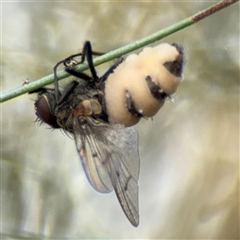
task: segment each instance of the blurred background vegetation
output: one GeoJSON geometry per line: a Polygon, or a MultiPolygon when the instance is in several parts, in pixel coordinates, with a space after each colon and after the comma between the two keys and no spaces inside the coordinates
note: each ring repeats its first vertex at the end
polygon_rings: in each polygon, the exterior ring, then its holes
{"type": "MultiPolygon", "coordinates": [[[[204,238],[208,239],[227,238],[239,238],[239,5],[235,4],[196,24],[164,39],[160,42],[176,42],[185,45],[187,62],[184,72],[184,81],[179,88],[174,98],[174,102],[168,101],[152,122],[143,120],[136,126],[140,137],[141,170],[139,182],[140,188],[140,224],[138,228],[132,227],[124,215],[114,193],[105,195],[95,192],[87,181],[73,140],[67,137],[60,131],[52,131],[45,125],[39,126],[35,122],[34,95],[24,95],[2,104],[1,161],[1,235],[9,239],[18,238],[104,238],[138,238],[151,239],[174,238],[204,238]]],[[[110,1],[96,2],[24,2],[2,2],[2,90],[5,91],[20,86],[27,77],[31,81],[51,73],[55,63],[72,54],[80,51],[85,40],[91,40],[93,47],[96,51],[109,51],[150,34],[187,17],[211,5],[213,1],[195,2],[116,2],[110,1]]],[[[97,68],[100,75],[111,63],[97,68]]]]}

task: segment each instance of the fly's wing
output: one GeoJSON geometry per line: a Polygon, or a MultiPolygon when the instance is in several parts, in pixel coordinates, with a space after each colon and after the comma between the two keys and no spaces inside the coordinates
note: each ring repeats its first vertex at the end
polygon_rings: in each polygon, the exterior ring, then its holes
{"type": "Polygon", "coordinates": [[[138,150],[138,135],[134,127],[126,128],[120,125],[110,124],[92,119],[91,117],[78,116],[74,118],[73,122],[75,139],[76,145],[82,161],[84,169],[90,183],[97,191],[105,193],[110,191],[114,188],[116,194],[120,204],[125,214],[131,223],[136,227],[139,223],[138,191],[138,181],[140,164],[138,150]]]}

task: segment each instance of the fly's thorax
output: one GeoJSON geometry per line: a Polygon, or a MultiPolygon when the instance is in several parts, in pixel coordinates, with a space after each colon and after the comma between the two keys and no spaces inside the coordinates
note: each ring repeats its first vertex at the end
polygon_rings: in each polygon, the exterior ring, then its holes
{"type": "Polygon", "coordinates": [[[73,130],[72,122],[74,117],[83,116],[100,116],[102,113],[102,108],[101,104],[103,97],[103,92],[98,89],[90,88],[88,88],[82,89],[82,86],[79,86],[70,93],[62,103],[56,106],[55,113],[57,120],[58,124],[64,129],[70,132],[74,131],[73,130]]]}
{"type": "Polygon", "coordinates": [[[182,48],[177,45],[163,44],[153,48],[145,48],[139,55],[133,54],[129,55],[124,62],[120,64],[108,78],[105,87],[105,93],[106,109],[109,116],[109,121],[129,126],[136,124],[142,116],[149,117],[154,116],[163,105],[167,96],[175,92],[182,79],[183,57],[183,53],[182,48]]]}

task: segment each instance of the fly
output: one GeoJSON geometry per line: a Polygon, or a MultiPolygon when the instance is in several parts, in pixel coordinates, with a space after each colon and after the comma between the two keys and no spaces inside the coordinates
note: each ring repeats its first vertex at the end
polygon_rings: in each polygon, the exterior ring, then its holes
{"type": "Polygon", "coordinates": [[[54,89],[42,88],[35,103],[36,112],[38,119],[54,128],[59,128],[73,135],[84,170],[89,181],[96,191],[103,193],[114,191],[125,214],[133,226],[138,226],[139,222],[138,185],[140,162],[138,148],[138,134],[132,126],[139,122],[141,118],[153,117],[164,104],[166,98],[176,91],[183,78],[184,54],[183,47],[175,43],[171,44],[164,43],[157,46],[144,48],[140,54],[131,54],[126,59],[120,58],[99,78],[97,74],[93,62],[93,56],[104,54],[97,52],[93,52],[89,40],[84,45],[82,53],[73,55],[58,63],[54,68],[54,89]],[[64,65],[66,71],[75,77],[83,81],[73,80],[63,90],[59,91],[56,70],[60,63],[64,65]],[[86,58],[92,76],[76,71],[75,66],[85,61],[86,58]],[[76,61],[77,56],[81,57],[80,62],[76,61]]]}
{"type": "Polygon", "coordinates": [[[105,109],[104,92],[104,82],[107,78],[120,63],[121,59],[108,69],[102,77],[98,77],[92,61],[92,55],[102,55],[92,51],[90,42],[87,41],[84,45],[83,52],[72,56],[56,64],[54,71],[55,81],[54,79],[55,89],[42,88],[35,103],[35,109],[39,120],[49,125],[53,128],[59,128],[73,135],[75,140],[76,145],[84,170],[89,181],[93,188],[99,192],[104,193],[109,193],[114,189],[119,202],[125,214],[134,227],[139,225],[138,183],[140,164],[138,149],[138,134],[133,127],[125,127],[119,124],[113,124],[108,121],[108,116],[105,109]],[[66,66],[65,70],[76,77],[84,80],[84,82],[75,80],[71,82],[61,91],[59,90],[56,72],[57,67],[62,63],[66,66]],[[91,72],[91,76],[74,70],[74,65],[84,62],[86,57],[91,72]],[[81,55],[81,61],[77,63],[74,57],[81,55]]]}

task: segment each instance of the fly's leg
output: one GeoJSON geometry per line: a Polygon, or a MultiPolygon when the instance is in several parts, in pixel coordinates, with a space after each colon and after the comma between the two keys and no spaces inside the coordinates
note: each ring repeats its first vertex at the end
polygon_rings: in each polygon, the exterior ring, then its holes
{"type": "Polygon", "coordinates": [[[66,71],[72,75],[90,82],[94,82],[95,83],[99,82],[99,78],[97,75],[94,64],[93,63],[93,56],[99,56],[104,54],[104,53],[92,51],[92,49],[90,41],[86,41],[83,48],[81,55],[82,56],[81,61],[78,62],[70,56],[67,60],[73,60],[73,62],[69,61],[65,61],[64,64],[66,67],[65,71],[66,71]],[[79,72],[74,69],[75,66],[84,62],[85,60],[86,59],[89,66],[90,71],[92,76],[90,77],[86,74],[82,72],[79,72]]]}
{"type": "Polygon", "coordinates": [[[97,75],[93,62],[92,56],[94,55],[99,56],[104,54],[104,53],[92,51],[92,49],[90,41],[86,41],[84,45],[82,53],[80,53],[72,55],[65,59],[57,63],[54,68],[54,78],[55,94],[56,102],[58,102],[60,97],[58,84],[57,75],[57,67],[61,64],[62,64],[66,67],[65,70],[66,71],[72,75],[87,81],[94,82],[94,81],[99,82],[99,78],[97,75]],[[82,72],[79,72],[75,70],[74,69],[75,66],[84,62],[86,57],[92,76],[93,77],[91,77],[86,74],[82,72]],[[75,58],[79,56],[81,56],[81,60],[79,62],[74,59],[75,58]]]}
{"type": "Polygon", "coordinates": [[[102,82],[106,80],[110,74],[114,72],[114,68],[115,70],[124,60],[124,58],[123,57],[119,58],[104,74],[103,75],[102,77],[101,75],[100,81],[102,81],[102,82]]]}

